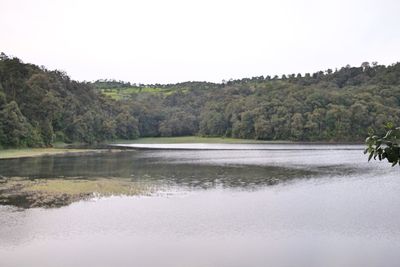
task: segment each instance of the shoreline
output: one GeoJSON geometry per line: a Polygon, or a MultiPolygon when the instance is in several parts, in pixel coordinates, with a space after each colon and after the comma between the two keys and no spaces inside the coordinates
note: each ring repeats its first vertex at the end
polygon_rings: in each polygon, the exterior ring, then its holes
{"type": "Polygon", "coordinates": [[[190,136],[180,136],[178,137],[144,137],[136,139],[129,140],[125,140],[121,139],[108,142],[109,145],[120,144],[188,144],[192,143],[217,144],[304,144],[317,145],[321,144],[332,145],[364,145],[364,141],[302,141],[280,140],[266,140],[244,139],[225,137],[212,137],[190,136]]]}
{"type": "Polygon", "coordinates": [[[22,149],[10,149],[0,150],[0,160],[27,158],[47,156],[68,155],[85,155],[98,153],[109,152],[119,152],[123,150],[116,148],[110,148],[106,149],[102,148],[101,149],[89,148],[88,149],[82,148],[24,148],[22,149]]]}
{"type": "Polygon", "coordinates": [[[86,147],[82,144],[76,145],[46,148],[20,148],[0,149],[0,160],[26,158],[46,156],[65,155],[83,155],[106,152],[119,152],[128,149],[142,149],[144,148],[130,147],[128,146],[131,145],[172,144],[207,144],[211,145],[226,144],[281,144],[304,145],[364,145],[364,142],[340,142],[318,141],[297,141],[275,140],[264,140],[242,139],[233,138],[213,137],[185,136],[180,137],[146,137],[130,140],[115,140],[90,147],[91,146],[86,147]]]}

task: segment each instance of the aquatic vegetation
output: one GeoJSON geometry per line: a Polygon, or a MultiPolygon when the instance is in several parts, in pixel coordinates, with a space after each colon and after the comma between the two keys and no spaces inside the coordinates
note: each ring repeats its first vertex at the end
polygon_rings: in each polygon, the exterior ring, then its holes
{"type": "Polygon", "coordinates": [[[67,205],[73,202],[98,196],[107,196],[120,195],[129,196],[143,194],[149,194],[154,191],[152,186],[130,181],[132,180],[122,178],[74,179],[44,179],[8,178],[2,177],[0,185],[0,204],[8,205],[12,205],[25,208],[40,207],[58,207],[67,205]]]}

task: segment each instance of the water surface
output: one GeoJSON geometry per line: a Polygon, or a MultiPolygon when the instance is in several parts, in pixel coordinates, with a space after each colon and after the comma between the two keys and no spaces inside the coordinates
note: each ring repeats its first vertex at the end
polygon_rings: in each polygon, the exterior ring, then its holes
{"type": "Polygon", "coordinates": [[[130,151],[80,156],[57,156],[0,161],[0,174],[6,176],[18,176],[30,178],[50,178],[63,177],[71,179],[88,178],[124,178],[135,183],[149,183],[157,185],[158,190],[154,194],[129,197],[117,196],[78,202],[58,209],[33,209],[21,210],[6,205],[0,208],[0,266],[367,266],[397,266],[400,261],[400,183],[399,170],[385,163],[375,162],[368,163],[359,146],[334,146],[300,147],[287,144],[280,148],[213,150],[160,150],[130,151]]]}

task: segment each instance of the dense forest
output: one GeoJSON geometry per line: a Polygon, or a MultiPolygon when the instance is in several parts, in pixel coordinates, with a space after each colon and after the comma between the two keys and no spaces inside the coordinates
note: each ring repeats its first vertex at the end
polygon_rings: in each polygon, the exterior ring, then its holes
{"type": "Polygon", "coordinates": [[[19,58],[9,57],[2,53],[0,57],[0,147],[41,146],[51,146],[55,141],[66,142],[94,143],[115,139],[131,139],[148,136],[183,136],[187,135],[218,136],[265,140],[324,141],[361,141],[365,139],[369,127],[379,131],[386,122],[400,125],[400,63],[386,66],[375,63],[364,63],[359,67],[347,66],[337,70],[320,71],[312,74],[293,74],[278,76],[265,76],[225,81],[221,83],[197,82],[145,85],[112,80],[99,80],[95,82],[79,82],[71,80],[64,72],[47,70],[46,68],[24,63],[19,58]]]}
{"type": "Polygon", "coordinates": [[[131,109],[122,103],[118,103],[95,91],[90,84],[77,82],[70,79],[64,72],[47,70],[43,67],[39,67],[35,65],[22,63],[18,58],[10,58],[1,53],[0,62],[0,146],[5,147],[17,147],[26,146],[30,147],[45,146],[51,146],[55,141],[93,143],[116,138],[132,139],[138,137],[138,121],[131,114],[131,109]]]}

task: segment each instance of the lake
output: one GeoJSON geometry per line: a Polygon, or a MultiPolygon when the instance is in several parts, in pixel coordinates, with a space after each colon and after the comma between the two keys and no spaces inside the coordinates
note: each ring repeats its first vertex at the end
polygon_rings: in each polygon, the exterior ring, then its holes
{"type": "Polygon", "coordinates": [[[398,266],[400,258],[400,169],[383,162],[368,162],[362,146],[352,145],[250,144],[175,144],[163,145],[139,145],[138,150],[98,153],[91,155],[64,155],[4,160],[0,160],[0,175],[11,177],[58,179],[123,179],[135,186],[144,186],[149,189],[130,196],[119,194],[107,197],[95,197],[58,208],[39,208],[23,209],[12,206],[0,206],[0,267],[23,266],[41,267],[54,266],[142,266],[184,267],[267,266],[398,266]]]}

